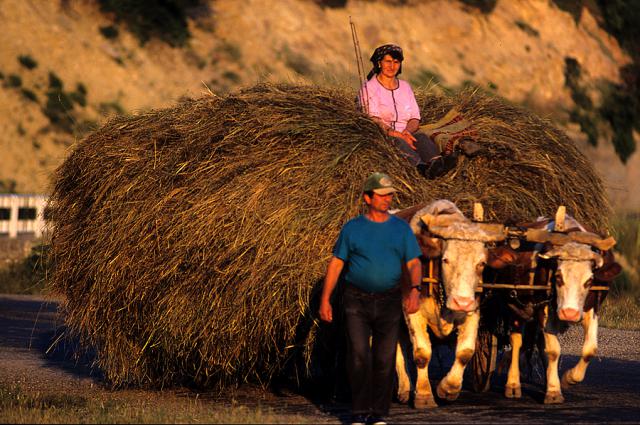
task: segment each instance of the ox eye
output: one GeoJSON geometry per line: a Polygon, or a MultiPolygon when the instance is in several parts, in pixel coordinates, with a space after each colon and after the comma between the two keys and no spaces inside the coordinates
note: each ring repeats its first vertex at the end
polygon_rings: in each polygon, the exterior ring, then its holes
{"type": "Polygon", "coordinates": [[[442,258],[442,263],[447,264],[449,264],[449,259],[447,258],[442,258]]]}
{"type": "Polygon", "coordinates": [[[564,283],[561,275],[559,273],[556,275],[556,279],[555,283],[557,287],[560,287],[564,285],[564,283]]]}

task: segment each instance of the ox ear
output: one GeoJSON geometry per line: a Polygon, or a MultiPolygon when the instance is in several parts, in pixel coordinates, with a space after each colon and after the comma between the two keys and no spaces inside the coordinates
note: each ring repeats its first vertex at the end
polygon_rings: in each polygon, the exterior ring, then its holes
{"type": "Polygon", "coordinates": [[[594,269],[599,269],[603,267],[604,261],[603,256],[595,252],[593,252],[592,259],[594,262],[594,269]]]}
{"type": "Polygon", "coordinates": [[[417,240],[423,255],[426,258],[433,258],[442,256],[443,243],[442,239],[430,237],[423,233],[416,235],[417,240]]]}
{"type": "Polygon", "coordinates": [[[615,278],[622,272],[622,268],[620,264],[616,262],[612,262],[606,264],[602,267],[595,270],[594,273],[594,277],[596,281],[611,282],[615,278]]]}
{"type": "Polygon", "coordinates": [[[516,263],[518,258],[518,254],[514,250],[507,246],[501,246],[491,249],[489,249],[488,253],[487,266],[496,269],[500,269],[505,267],[516,263]]]}

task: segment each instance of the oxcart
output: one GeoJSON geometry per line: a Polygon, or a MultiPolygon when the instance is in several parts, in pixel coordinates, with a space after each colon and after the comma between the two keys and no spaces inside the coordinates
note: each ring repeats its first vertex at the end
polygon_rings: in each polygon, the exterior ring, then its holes
{"type": "MultiPolygon", "coordinates": [[[[545,258],[540,251],[543,246],[549,247],[560,246],[573,243],[588,244],[600,255],[607,253],[615,242],[612,238],[603,239],[582,229],[564,227],[565,220],[564,207],[560,207],[554,220],[546,222],[547,228],[532,228],[531,224],[509,225],[486,223],[487,226],[502,226],[506,236],[504,240],[490,245],[490,252],[508,252],[513,261],[518,255],[527,256],[528,262],[516,261],[501,268],[486,267],[481,274],[481,279],[476,291],[480,313],[480,321],[475,352],[467,369],[467,377],[474,391],[481,392],[488,390],[500,356],[512,344],[511,335],[516,327],[526,328],[529,347],[538,347],[537,359],[542,360],[542,369],[548,368],[544,358],[544,344],[540,322],[542,315],[546,315],[556,307],[557,284],[561,279],[557,257],[545,258]]],[[[440,258],[426,258],[423,263],[423,296],[436,297],[442,306],[445,296],[440,279],[440,258]]],[[[596,310],[606,296],[609,287],[607,283],[602,281],[589,281],[588,296],[596,310]]],[[[481,205],[475,205],[473,222],[484,223],[481,205]]],[[[518,391],[507,388],[505,395],[519,398],[519,370],[516,366],[518,391]]],[[[560,393],[557,397],[545,398],[545,402],[563,402],[560,393]]],[[[519,357],[519,347],[515,347],[515,356],[519,357]]]]}

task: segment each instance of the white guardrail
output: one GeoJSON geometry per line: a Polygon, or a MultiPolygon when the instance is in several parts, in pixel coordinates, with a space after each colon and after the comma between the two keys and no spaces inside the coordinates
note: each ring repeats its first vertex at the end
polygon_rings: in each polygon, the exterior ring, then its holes
{"type": "Polygon", "coordinates": [[[42,236],[45,224],[44,219],[44,209],[48,198],[44,195],[28,195],[6,194],[0,194],[0,237],[16,238],[20,235],[32,235],[36,238],[42,236]]]}

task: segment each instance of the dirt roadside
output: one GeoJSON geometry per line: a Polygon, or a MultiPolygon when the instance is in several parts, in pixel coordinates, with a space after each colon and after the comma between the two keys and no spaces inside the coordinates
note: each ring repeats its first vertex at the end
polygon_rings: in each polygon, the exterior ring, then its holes
{"type": "MultiPolygon", "coordinates": [[[[542,405],[543,389],[541,382],[523,384],[523,398],[519,400],[506,400],[502,394],[505,380],[497,376],[489,392],[479,394],[464,389],[458,400],[432,411],[418,411],[393,403],[390,419],[392,423],[469,423],[517,422],[522,423],[558,423],[577,422],[584,423],[623,422],[638,423],[640,416],[640,332],[600,329],[599,335],[600,355],[591,364],[583,384],[565,391],[565,405],[548,406],[542,405]]],[[[37,296],[0,295],[0,385],[17,386],[26,391],[41,393],[61,393],[95,399],[141,400],[158,406],[174,404],[194,394],[187,389],[177,389],[161,391],[128,390],[112,391],[105,387],[98,373],[81,362],[74,363],[63,353],[47,352],[58,328],[62,323],[58,314],[56,301],[37,296]]],[[[218,406],[243,406],[267,408],[284,417],[298,418],[303,417],[311,423],[345,423],[348,419],[348,404],[313,400],[291,391],[276,393],[251,386],[246,386],[228,394],[200,394],[200,399],[218,406]]],[[[561,338],[564,356],[561,363],[561,371],[573,365],[580,350],[582,336],[580,327],[573,327],[561,338]]],[[[434,354],[433,364],[436,371],[431,377],[438,377],[437,365],[447,353],[434,354]]]]}

